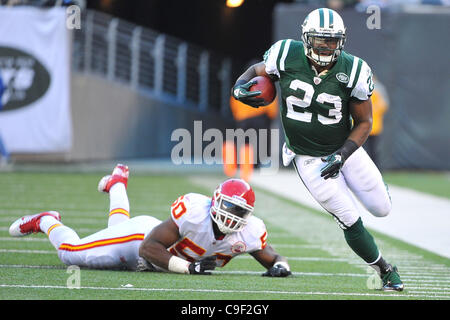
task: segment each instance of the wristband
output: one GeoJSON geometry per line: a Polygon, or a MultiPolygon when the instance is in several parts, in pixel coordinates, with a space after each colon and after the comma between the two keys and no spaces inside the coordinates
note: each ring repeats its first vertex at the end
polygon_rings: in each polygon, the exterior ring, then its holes
{"type": "Polygon", "coordinates": [[[349,158],[352,153],[358,149],[360,147],[352,140],[347,139],[344,143],[342,147],[340,148],[340,152],[342,159],[343,162],[349,158]]]}
{"type": "Polygon", "coordinates": [[[237,80],[234,86],[235,87],[239,85],[241,85],[246,83],[250,80],[246,80],[240,79],[242,80],[237,80]]]}
{"type": "Polygon", "coordinates": [[[190,263],[187,261],[183,259],[176,256],[172,256],[169,260],[168,265],[168,270],[172,272],[179,273],[189,274],[189,267],[190,263]]]}

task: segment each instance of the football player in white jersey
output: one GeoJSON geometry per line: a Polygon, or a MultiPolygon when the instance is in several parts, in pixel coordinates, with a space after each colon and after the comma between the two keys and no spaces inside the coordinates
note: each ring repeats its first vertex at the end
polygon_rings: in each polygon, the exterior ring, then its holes
{"type": "Polygon", "coordinates": [[[286,259],[278,254],[267,242],[267,231],[262,220],[252,215],[255,199],[254,191],[245,181],[238,179],[230,179],[224,182],[215,190],[212,198],[200,194],[192,193],[181,196],[172,204],[170,218],[163,222],[151,216],[139,216],[131,218],[129,212],[130,208],[126,189],[129,175],[129,168],[119,163],[110,175],[104,177],[99,181],[98,190],[110,194],[110,210],[107,228],[81,239],[74,230],[62,224],[60,214],[54,210],[19,218],[9,227],[10,236],[20,237],[39,232],[46,233],[56,250],[60,259],[64,264],[96,269],[120,269],[142,271],[165,271],[188,274],[210,274],[215,267],[224,267],[233,257],[248,252],[268,270],[262,276],[285,277],[291,274],[290,268],[286,259]]]}

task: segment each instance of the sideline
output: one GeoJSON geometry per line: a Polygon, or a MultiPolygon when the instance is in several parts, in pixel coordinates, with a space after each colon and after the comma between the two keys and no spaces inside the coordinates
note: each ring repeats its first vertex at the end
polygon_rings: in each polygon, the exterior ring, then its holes
{"type": "MultiPolygon", "coordinates": [[[[389,185],[389,190],[393,204],[392,211],[387,217],[379,218],[373,216],[357,201],[364,224],[371,229],[445,257],[450,259],[450,200],[405,188],[389,185]]],[[[309,207],[325,213],[324,209],[314,200],[296,174],[293,168],[281,170],[275,175],[262,175],[259,171],[255,171],[250,182],[251,184],[309,207]]]]}

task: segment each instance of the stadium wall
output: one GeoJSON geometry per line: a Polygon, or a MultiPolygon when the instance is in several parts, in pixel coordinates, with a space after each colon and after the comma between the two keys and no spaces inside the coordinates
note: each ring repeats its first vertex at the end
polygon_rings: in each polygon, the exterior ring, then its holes
{"type": "Polygon", "coordinates": [[[65,159],[72,161],[126,158],[170,158],[171,151],[177,141],[171,142],[171,135],[174,130],[180,128],[186,128],[192,133],[194,121],[201,120],[203,129],[216,128],[223,130],[229,124],[222,118],[212,113],[206,113],[184,107],[172,102],[154,98],[150,93],[130,89],[130,87],[116,82],[110,82],[97,76],[79,73],[74,73],[72,77],[72,112],[74,131],[73,149],[65,159]]]}
{"type": "Polygon", "coordinates": [[[71,78],[71,106],[73,133],[72,149],[67,153],[43,154],[12,154],[13,159],[18,162],[36,161],[51,162],[78,162],[98,160],[148,158],[169,158],[173,147],[178,141],[171,142],[171,133],[178,128],[185,128],[193,133],[194,121],[201,120],[203,132],[209,128],[217,128],[223,131],[226,126],[234,127],[225,120],[212,112],[208,113],[190,109],[172,102],[153,97],[151,92],[130,89],[128,85],[110,81],[101,76],[85,73],[73,72],[71,78]]]}

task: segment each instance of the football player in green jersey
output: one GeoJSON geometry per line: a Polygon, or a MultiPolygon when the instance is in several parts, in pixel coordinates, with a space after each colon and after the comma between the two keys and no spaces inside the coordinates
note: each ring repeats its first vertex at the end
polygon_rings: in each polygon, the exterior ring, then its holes
{"type": "Polygon", "coordinates": [[[373,238],[363,225],[358,208],[351,193],[375,216],[380,217],[388,215],[391,209],[391,200],[379,170],[362,147],[371,130],[372,124],[372,106],[370,97],[374,88],[371,69],[365,61],[342,50],[346,39],[346,30],[342,18],[334,10],[322,8],[313,11],[306,17],[302,25],[301,41],[289,39],[277,41],[265,54],[263,60],[247,69],[237,80],[232,92],[234,98],[254,107],[263,106],[263,100],[257,97],[259,91],[249,92],[250,87],[255,83],[249,81],[256,76],[266,76],[274,81],[279,81],[282,102],[280,110],[282,123],[285,135],[285,143],[283,147],[283,162],[286,167],[292,161],[300,178],[311,194],[335,219],[344,232],[345,239],[352,250],[366,262],[377,270],[383,282],[383,289],[389,291],[402,291],[404,287],[396,268],[384,260],[373,238]]]}

